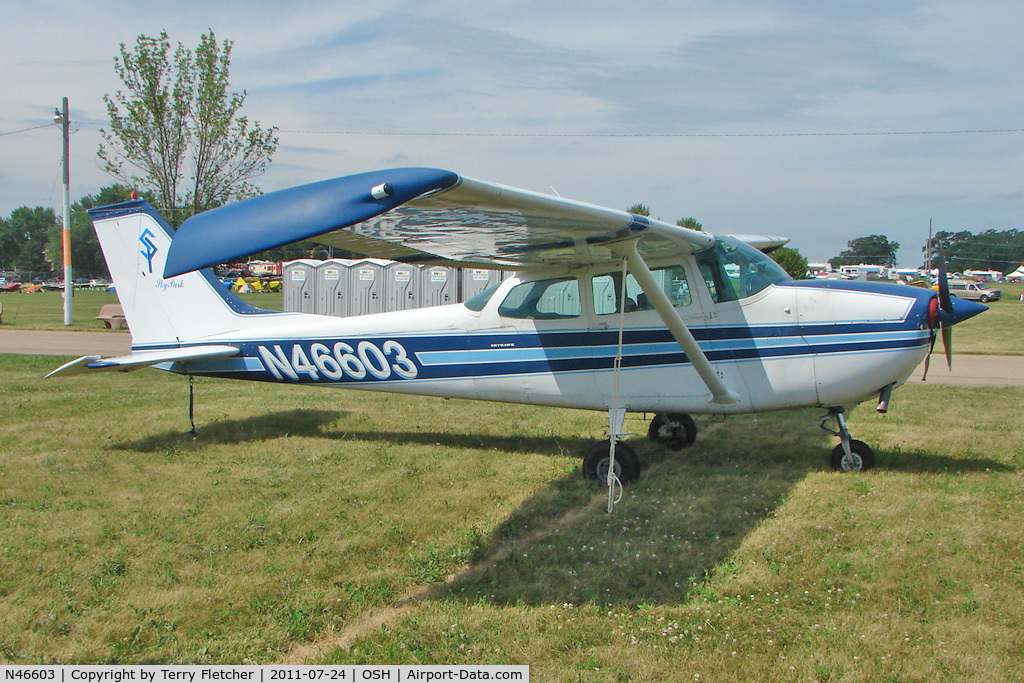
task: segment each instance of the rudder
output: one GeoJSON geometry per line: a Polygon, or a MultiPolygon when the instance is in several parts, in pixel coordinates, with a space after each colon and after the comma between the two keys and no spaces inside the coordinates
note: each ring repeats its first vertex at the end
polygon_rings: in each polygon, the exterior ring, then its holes
{"type": "Polygon", "coordinates": [[[229,292],[208,268],[167,279],[163,278],[165,259],[175,232],[145,199],[128,202],[89,211],[132,335],[133,349],[173,346],[204,339],[245,327],[246,316],[280,313],[251,307],[229,292]]]}

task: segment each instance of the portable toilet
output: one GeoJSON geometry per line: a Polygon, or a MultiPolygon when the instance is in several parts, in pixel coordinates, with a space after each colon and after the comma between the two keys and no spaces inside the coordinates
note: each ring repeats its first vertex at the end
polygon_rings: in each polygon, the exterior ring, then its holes
{"type": "Polygon", "coordinates": [[[395,311],[412,309],[421,306],[420,299],[420,266],[397,262],[391,262],[385,268],[384,311],[395,311]]]}
{"type": "Polygon", "coordinates": [[[320,262],[308,259],[300,259],[284,263],[283,269],[283,311],[313,313],[316,305],[316,270],[320,262]]]}
{"type": "Polygon", "coordinates": [[[593,305],[596,313],[600,315],[616,312],[619,308],[615,288],[615,278],[611,275],[603,275],[592,278],[593,305]]]}
{"type": "Polygon", "coordinates": [[[340,259],[330,259],[320,263],[316,270],[316,303],[315,312],[319,314],[343,317],[349,315],[349,301],[348,297],[350,260],[340,259]]]}
{"type": "Polygon", "coordinates": [[[461,268],[460,273],[462,286],[459,301],[463,302],[467,301],[483,291],[501,282],[509,276],[511,272],[498,270],[474,268],[461,268]]]}
{"type": "Polygon", "coordinates": [[[434,306],[457,303],[457,269],[443,266],[427,266],[421,272],[421,292],[420,296],[421,306],[434,306]]]}
{"type": "Polygon", "coordinates": [[[378,259],[365,259],[353,262],[349,268],[349,315],[351,316],[382,312],[384,297],[384,271],[389,261],[378,259]]]}

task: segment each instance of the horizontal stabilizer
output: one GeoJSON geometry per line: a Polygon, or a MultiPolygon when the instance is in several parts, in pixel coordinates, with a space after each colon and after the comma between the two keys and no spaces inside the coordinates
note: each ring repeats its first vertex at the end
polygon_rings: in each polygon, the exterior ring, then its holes
{"type": "Polygon", "coordinates": [[[84,356],[68,363],[48,374],[46,378],[58,375],[68,376],[90,372],[108,372],[112,371],[127,372],[165,362],[185,362],[193,360],[230,357],[241,353],[237,346],[215,345],[140,352],[126,356],[105,358],[98,356],[84,356]]]}

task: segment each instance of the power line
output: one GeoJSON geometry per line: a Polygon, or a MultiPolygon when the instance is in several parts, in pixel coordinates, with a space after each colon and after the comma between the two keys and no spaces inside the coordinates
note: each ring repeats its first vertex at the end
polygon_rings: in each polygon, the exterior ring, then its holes
{"type": "Polygon", "coordinates": [[[52,126],[54,125],[52,122],[24,129],[0,133],[0,137],[14,135],[31,131],[52,126]]]}
{"type": "Polygon", "coordinates": [[[782,138],[805,137],[871,137],[894,136],[923,136],[989,134],[1024,133],[1024,128],[1018,129],[999,129],[946,130],[926,131],[888,131],[774,133],[512,133],[508,132],[478,133],[409,132],[306,130],[278,130],[284,134],[356,136],[438,137],[517,138],[782,138]]]}
{"type": "Polygon", "coordinates": [[[1024,248],[1024,243],[1020,242],[1016,243],[996,242],[974,241],[946,240],[940,240],[936,237],[932,241],[942,241],[947,243],[947,248],[963,246],[964,245],[970,246],[993,247],[1016,248],[1024,248]]]}
{"type": "MultiPolygon", "coordinates": [[[[478,133],[460,132],[390,131],[320,130],[278,129],[277,133],[304,135],[423,137],[504,138],[787,138],[810,137],[864,137],[964,135],[1024,133],[1024,128],[1000,128],[996,129],[965,129],[910,131],[860,131],[838,132],[797,132],[789,133],[779,132],[757,133],[537,133],[515,132],[484,132],[478,133]]],[[[45,127],[50,124],[0,134],[0,136],[16,134],[45,127]]],[[[93,122],[79,122],[83,126],[99,127],[103,124],[93,122]]]]}

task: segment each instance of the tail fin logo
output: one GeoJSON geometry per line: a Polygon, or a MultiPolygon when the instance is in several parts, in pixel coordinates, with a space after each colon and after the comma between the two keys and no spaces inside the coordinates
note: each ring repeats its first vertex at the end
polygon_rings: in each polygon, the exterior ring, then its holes
{"type": "Polygon", "coordinates": [[[153,267],[152,263],[153,257],[158,253],[158,247],[153,243],[154,234],[147,228],[141,233],[139,240],[142,244],[144,248],[140,253],[147,258],[149,273],[153,273],[153,267]]]}

